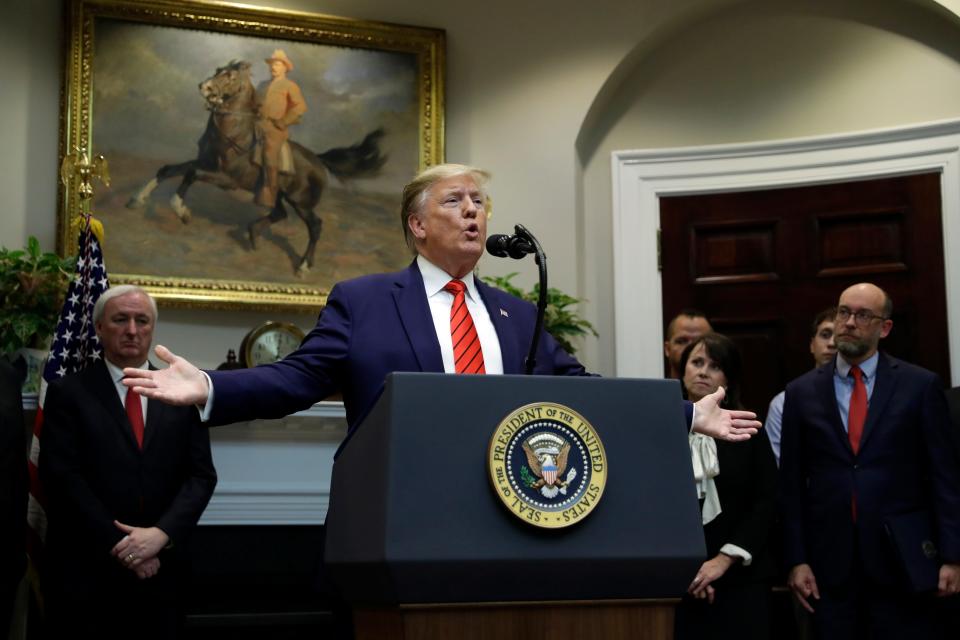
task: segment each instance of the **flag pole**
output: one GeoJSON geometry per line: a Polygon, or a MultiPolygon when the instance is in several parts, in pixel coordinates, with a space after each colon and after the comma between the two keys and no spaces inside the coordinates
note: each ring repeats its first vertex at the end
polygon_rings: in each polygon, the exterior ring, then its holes
{"type": "MultiPolygon", "coordinates": [[[[39,580],[47,521],[45,510],[45,501],[39,476],[40,447],[43,421],[43,406],[48,384],[66,375],[80,371],[88,364],[102,357],[102,350],[95,332],[92,314],[96,301],[109,285],[102,255],[104,233],[102,224],[91,216],[90,205],[94,193],[93,180],[98,179],[109,188],[110,182],[108,163],[101,154],[90,159],[85,150],[77,148],[74,153],[66,155],[61,164],[60,177],[69,193],[73,186],[79,201],[79,213],[70,222],[69,230],[77,239],[78,258],[74,275],[69,284],[50,350],[43,370],[28,462],[29,476],[29,491],[27,520],[28,582],[39,611],[43,614],[43,598],[39,580]]],[[[15,615],[26,615],[19,610],[15,615]]]]}

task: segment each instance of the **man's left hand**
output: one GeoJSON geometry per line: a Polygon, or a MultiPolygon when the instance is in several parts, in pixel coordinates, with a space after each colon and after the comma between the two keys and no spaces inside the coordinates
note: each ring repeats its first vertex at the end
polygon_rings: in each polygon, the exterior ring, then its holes
{"type": "Polygon", "coordinates": [[[127,525],[114,520],[114,525],[126,534],[114,547],[111,552],[123,565],[129,568],[134,568],[146,561],[156,557],[169,541],[169,536],[163,531],[157,527],[140,528],[127,525]]]}
{"type": "Polygon", "coordinates": [[[753,412],[740,410],[727,410],[720,407],[726,392],[721,386],[717,391],[702,398],[695,405],[694,419],[692,427],[693,431],[718,439],[733,442],[748,440],[762,426],[753,412]]]}
{"type": "Polygon", "coordinates": [[[945,564],[941,566],[939,573],[939,579],[937,596],[944,597],[954,595],[960,592],[960,564],[945,564]]]}

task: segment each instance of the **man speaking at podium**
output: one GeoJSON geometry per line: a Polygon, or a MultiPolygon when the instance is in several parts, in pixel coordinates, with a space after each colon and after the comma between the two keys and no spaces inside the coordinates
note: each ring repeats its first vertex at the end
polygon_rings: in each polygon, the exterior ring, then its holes
{"type": "MultiPolygon", "coordinates": [[[[260,418],[278,418],[308,407],[338,390],[342,392],[350,433],[358,426],[378,397],[388,373],[399,371],[416,372],[522,374],[524,354],[531,341],[536,315],[534,306],[477,280],[473,272],[486,244],[488,172],[464,165],[446,164],[425,169],[404,188],[400,218],[406,240],[417,259],[400,272],[364,276],[335,285],[315,326],[295,353],[276,363],[238,371],[203,371],[159,345],[156,354],[171,366],[163,370],[126,369],[124,383],[149,398],[179,405],[196,404],[202,408],[203,417],[211,426],[260,418]]],[[[760,426],[753,413],[720,409],[723,389],[693,405],[685,403],[687,422],[696,431],[730,441],[748,439],[760,426]]],[[[535,375],[588,375],[583,366],[563,350],[545,331],[540,337],[535,375]]]]}

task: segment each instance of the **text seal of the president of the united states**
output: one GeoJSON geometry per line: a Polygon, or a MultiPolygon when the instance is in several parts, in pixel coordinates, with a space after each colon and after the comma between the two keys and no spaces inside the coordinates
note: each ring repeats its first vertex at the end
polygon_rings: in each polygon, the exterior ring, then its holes
{"type": "Polygon", "coordinates": [[[505,417],[494,432],[488,451],[488,469],[494,489],[500,499],[515,516],[535,526],[546,528],[566,527],[582,520],[595,508],[603,493],[607,476],[607,459],[602,443],[593,426],[577,412],[563,405],[547,402],[539,402],[520,407],[505,417]]]}

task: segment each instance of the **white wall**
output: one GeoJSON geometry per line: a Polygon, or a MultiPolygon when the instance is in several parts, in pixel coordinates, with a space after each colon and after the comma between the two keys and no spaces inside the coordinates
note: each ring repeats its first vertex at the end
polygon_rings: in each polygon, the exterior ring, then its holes
{"type": "MultiPolygon", "coordinates": [[[[594,0],[508,1],[424,0],[412,4],[374,0],[256,0],[264,6],[442,28],[447,31],[447,159],[481,165],[493,171],[496,206],[491,232],[504,232],[520,221],[536,233],[549,252],[552,284],[592,300],[585,310],[602,332],[600,341],[586,341],[586,364],[603,373],[613,373],[609,151],[613,149],[764,139],[891,125],[957,115],[957,55],[951,52],[954,14],[932,0],[860,0],[838,3],[821,0],[594,0]],[[875,26],[864,25],[866,12],[877,15],[875,26]],[[829,8],[843,3],[843,12],[829,8]]],[[[14,0],[0,29],[3,56],[0,111],[5,152],[0,160],[0,190],[5,196],[5,209],[0,218],[0,243],[14,247],[32,233],[51,248],[54,240],[60,50],[58,0],[14,0]]],[[[217,365],[250,327],[279,314],[164,309],[157,339],[206,366],[217,365]]],[[[533,262],[508,264],[486,257],[480,268],[490,274],[522,269],[525,283],[534,281],[533,262]]],[[[286,316],[306,328],[314,321],[306,315],[286,316]]]]}
{"type": "Polygon", "coordinates": [[[36,235],[47,249],[53,250],[55,242],[59,100],[61,57],[60,6],[55,0],[14,0],[5,7],[3,22],[0,26],[0,93],[0,139],[2,143],[0,155],[0,192],[3,204],[0,213],[0,246],[20,247],[29,235],[36,235]]]}

